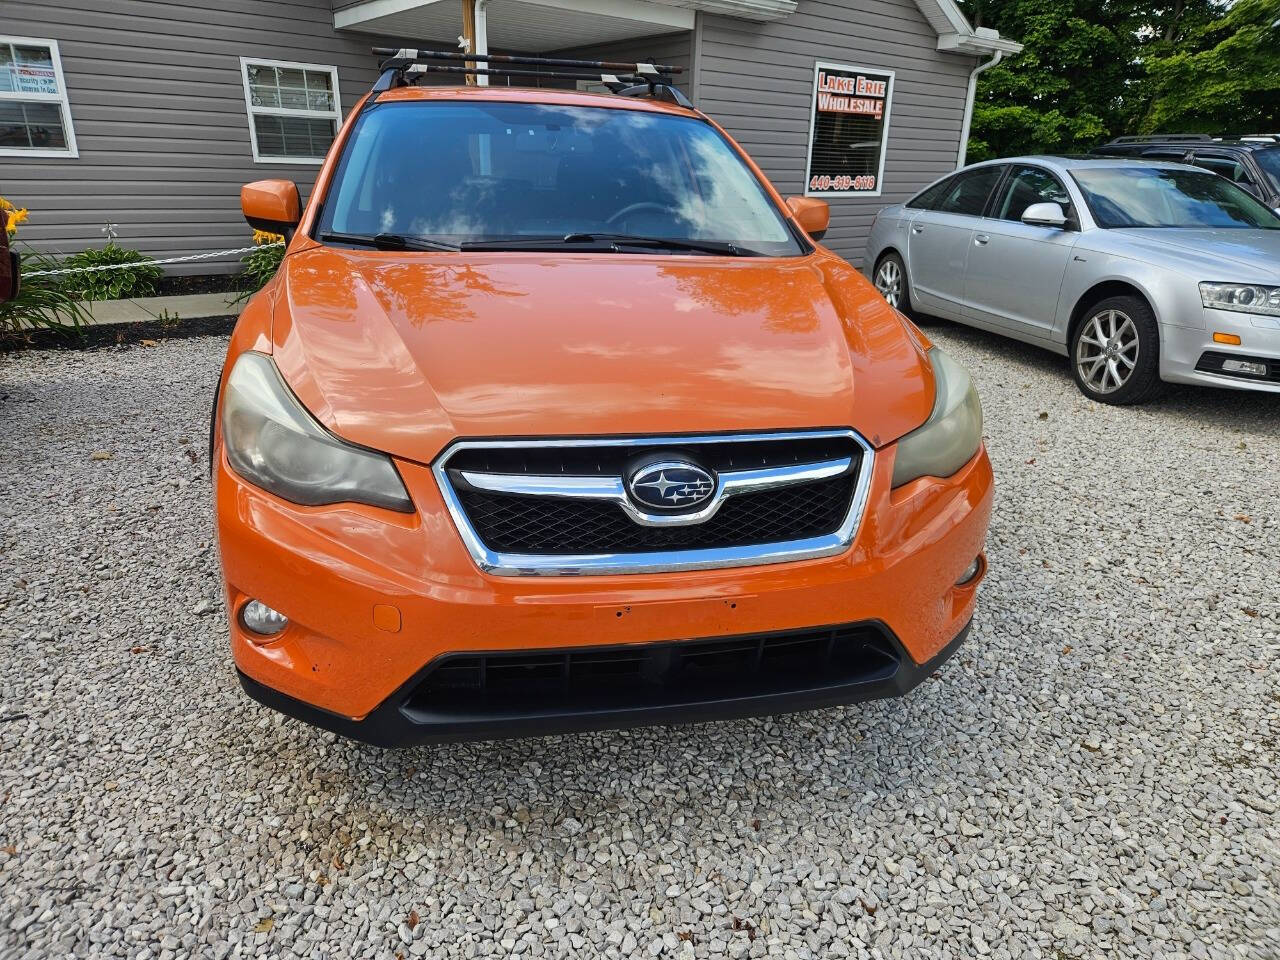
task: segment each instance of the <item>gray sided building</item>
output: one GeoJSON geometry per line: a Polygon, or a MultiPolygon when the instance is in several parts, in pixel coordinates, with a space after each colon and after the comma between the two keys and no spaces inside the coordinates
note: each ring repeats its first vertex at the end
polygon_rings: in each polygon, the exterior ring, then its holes
{"type": "MultiPolygon", "coordinates": [[[[737,138],[782,193],[824,196],[832,205],[832,223],[825,242],[858,267],[872,218],[882,205],[900,201],[962,162],[976,68],[1020,46],[987,30],[973,30],[951,0],[218,0],[0,0],[0,194],[31,213],[19,237],[39,249],[67,254],[105,242],[104,224],[113,223],[121,244],[160,258],[245,246],[251,235],[239,212],[239,188],[246,181],[271,177],[295,179],[305,198],[335,132],[378,75],[372,45],[457,47],[465,1],[477,6],[478,40],[496,51],[672,63],[686,67],[680,84],[697,105],[737,138]]],[[[230,272],[238,267],[234,257],[170,267],[172,273],[230,272]]]]}

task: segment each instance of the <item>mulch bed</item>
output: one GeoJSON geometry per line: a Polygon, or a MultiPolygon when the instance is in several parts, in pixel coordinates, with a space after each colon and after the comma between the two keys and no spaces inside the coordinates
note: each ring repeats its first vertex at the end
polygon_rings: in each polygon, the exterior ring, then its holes
{"type": "Polygon", "coordinates": [[[69,332],[46,330],[11,332],[0,332],[0,353],[35,349],[96,350],[154,342],[195,337],[229,335],[236,321],[237,314],[170,321],[150,321],[134,323],[91,325],[69,332]]]}

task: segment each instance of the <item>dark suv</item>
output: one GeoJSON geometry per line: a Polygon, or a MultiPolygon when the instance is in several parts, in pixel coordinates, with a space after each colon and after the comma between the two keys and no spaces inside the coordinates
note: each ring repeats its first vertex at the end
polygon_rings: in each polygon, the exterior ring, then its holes
{"type": "Polygon", "coordinates": [[[1280,135],[1264,135],[1216,139],[1206,134],[1175,134],[1120,137],[1093,150],[1096,155],[1121,156],[1188,163],[1212,170],[1229,179],[1280,213],[1280,135]]]}

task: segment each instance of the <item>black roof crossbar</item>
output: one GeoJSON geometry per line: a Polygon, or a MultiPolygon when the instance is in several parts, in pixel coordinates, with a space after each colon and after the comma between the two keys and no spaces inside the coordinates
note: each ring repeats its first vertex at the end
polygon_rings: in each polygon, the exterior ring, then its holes
{"type": "Polygon", "coordinates": [[[1164,134],[1119,136],[1108,142],[1112,144],[1120,144],[1172,142],[1199,142],[1210,141],[1214,140],[1209,134],[1164,134]]]}
{"type": "Polygon", "coordinates": [[[672,83],[672,75],[684,72],[680,66],[639,62],[600,61],[499,54],[473,54],[461,52],[407,48],[373,47],[373,54],[384,58],[380,64],[380,76],[373,88],[374,99],[382,91],[411,84],[409,73],[442,73],[502,77],[527,77],[581,80],[602,84],[617,94],[627,96],[647,96],[691,108],[693,103],[672,83]],[[550,70],[522,70],[504,65],[515,64],[557,68],[550,70]],[[499,64],[504,66],[492,67],[470,66],[471,63],[499,64]],[[442,64],[440,61],[464,61],[464,65],[442,64]]]}

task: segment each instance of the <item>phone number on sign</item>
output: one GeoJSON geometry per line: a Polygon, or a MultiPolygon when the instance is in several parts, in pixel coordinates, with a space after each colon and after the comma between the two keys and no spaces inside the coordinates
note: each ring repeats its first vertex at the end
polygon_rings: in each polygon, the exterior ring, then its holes
{"type": "Polygon", "coordinates": [[[822,175],[812,177],[809,183],[810,190],[836,191],[867,190],[874,190],[876,186],[876,177],[872,175],[849,176],[845,175],[835,176],[822,175]]]}

